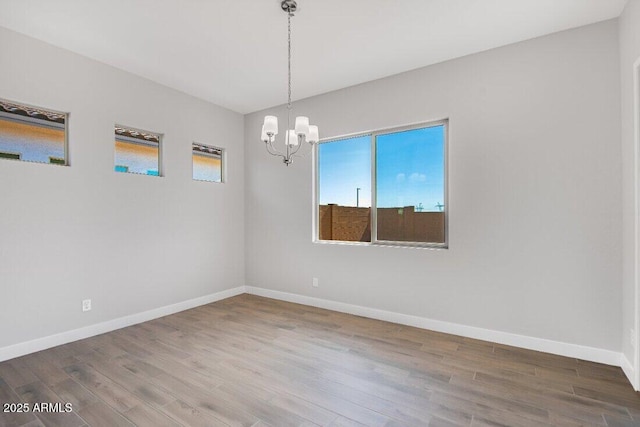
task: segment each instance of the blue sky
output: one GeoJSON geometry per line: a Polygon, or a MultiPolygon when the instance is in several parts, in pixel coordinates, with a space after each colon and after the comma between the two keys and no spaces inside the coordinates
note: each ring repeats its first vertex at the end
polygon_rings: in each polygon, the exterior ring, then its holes
{"type": "MultiPolygon", "coordinates": [[[[424,211],[439,211],[437,204],[444,203],[444,125],[389,134],[379,135],[376,142],[377,170],[377,206],[383,207],[417,206],[421,203],[424,211]]],[[[320,204],[335,203],[344,206],[356,206],[356,188],[360,188],[360,207],[371,207],[371,160],[370,135],[320,144],[319,149],[319,192],[320,204]]]]}

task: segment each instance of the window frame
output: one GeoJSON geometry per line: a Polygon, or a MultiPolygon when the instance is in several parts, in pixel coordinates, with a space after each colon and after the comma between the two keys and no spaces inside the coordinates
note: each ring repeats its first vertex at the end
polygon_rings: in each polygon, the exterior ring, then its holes
{"type": "Polygon", "coordinates": [[[64,128],[64,140],[63,147],[64,163],[48,162],[42,162],[31,160],[25,160],[21,158],[17,159],[13,159],[5,157],[1,158],[4,160],[10,160],[28,163],[41,164],[45,164],[57,166],[64,166],[68,167],[72,165],[70,163],[69,142],[69,125],[70,113],[44,107],[39,107],[29,103],[14,101],[4,98],[0,98],[0,102],[3,102],[37,110],[43,110],[55,114],[63,115],[65,119],[64,128]]]}
{"type": "Polygon", "coordinates": [[[123,125],[119,123],[115,123],[113,127],[114,142],[113,149],[113,155],[114,165],[111,170],[114,171],[118,174],[133,175],[156,177],[160,178],[164,177],[163,156],[163,147],[164,133],[157,132],[146,130],[140,128],[129,126],[123,125]],[[116,145],[115,143],[117,138],[116,129],[120,128],[132,131],[136,131],[141,133],[154,135],[158,136],[158,175],[152,175],[126,171],[127,172],[119,171],[115,171],[116,163],[115,165],[116,145]]]}
{"type": "Polygon", "coordinates": [[[406,125],[330,137],[321,139],[314,147],[313,154],[313,197],[312,242],[322,244],[336,244],[366,246],[395,247],[423,248],[428,249],[449,249],[449,243],[449,138],[449,118],[434,120],[406,125]],[[443,126],[444,190],[443,210],[444,218],[444,243],[431,242],[395,241],[381,240],[377,238],[377,172],[376,152],[378,136],[432,127],[443,126]],[[332,240],[321,240],[319,225],[320,194],[319,165],[319,144],[329,143],[350,138],[364,137],[369,135],[371,147],[371,205],[370,216],[371,242],[332,240]]]}

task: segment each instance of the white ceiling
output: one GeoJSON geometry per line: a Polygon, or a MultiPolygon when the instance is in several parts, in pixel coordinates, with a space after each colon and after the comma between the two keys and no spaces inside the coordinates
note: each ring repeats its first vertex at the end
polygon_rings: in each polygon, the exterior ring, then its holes
{"type": "MultiPolygon", "coordinates": [[[[286,15],[280,8],[279,0],[0,0],[0,25],[67,49],[239,112],[248,113],[286,102],[286,15]]],[[[293,21],[293,99],[300,99],[511,43],[619,16],[627,0],[298,0],[299,9],[293,21]]]]}

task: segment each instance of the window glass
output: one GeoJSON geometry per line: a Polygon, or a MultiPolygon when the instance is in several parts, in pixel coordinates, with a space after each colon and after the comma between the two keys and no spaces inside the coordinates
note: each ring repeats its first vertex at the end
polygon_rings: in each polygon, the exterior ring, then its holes
{"type": "Polygon", "coordinates": [[[115,164],[114,171],[120,172],[159,176],[159,165],[160,135],[155,133],[148,132],[119,126],[115,126],[115,164]]]}
{"type": "Polygon", "coordinates": [[[377,217],[377,240],[412,242],[445,243],[444,204],[445,174],[444,125],[376,135],[376,195],[377,217]]]}
{"type": "Polygon", "coordinates": [[[446,247],[446,154],[447,120],[422,125],[375,132],[367,135],[326,141],[318,145],[317,203],[317,239],[322,240],[356,241],[372,243],[446,247]],[[371,151],[375,152],[373,168],[371,162],[371,151]]]}
{"type": "Polygon", "coordinates": [[[324,240],[361,241],[371,241],[370,218],[371,196],[371,152],[370,135],[357,137],[342,139],[318,145],[318,172],[319,220],[319,239],[324,240]]]}
{"type": "Polygon", "coordinates": [[[67,114],[55,112],[43,109],[0,100],[0,158],[61,165],[67,165],[66,148],[66,136],[67,114]]]}
{"type": "Polygon", "coordinates": [[[193,169],[193,180],[215,182],[223,182],[223,149],[211,146],[194,143],[192,145],[193,169]]]}

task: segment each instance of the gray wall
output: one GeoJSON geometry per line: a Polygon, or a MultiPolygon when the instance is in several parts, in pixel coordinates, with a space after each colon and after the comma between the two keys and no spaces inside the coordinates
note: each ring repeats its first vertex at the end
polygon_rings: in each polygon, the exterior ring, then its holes
{"type": "Polygon", "coordinates": [[[244,221],[243,116],[102,64],[7,30],[0,28],[0,97],[70,113],[70,168],[4,160],[0,161],[2,196],[0,200],[0,347],[30,340],[210,294],[220,290],[244,285],[244,221]],[[164,178],[114,173],[114,122],[164,133],[164,178]],[[191,141],[223,146],[228,150],[228,183],[224,185],[191,181],[191,141]],[[93,299],[93,311],[81,313],[81,299],[93,299]]]}
{"type": "MultiPolygon", "coordinates": [[[[617,351],[621,349],[621,179],[619,57],[617,20],[613,20],[504,47],[300,101],[294,105],[294,114],[308,115],[326,138],[355,132],[450,117],[450,250],[434,250],[312,243],[312,160],[310,154],[288,167],[266,153],[259,137],[264,111],[248,115],[245,122],[246,232],[246,285],[276,290],[496,330],[617,351]],[[319,288],[311,288],[312,277],[319,277],[319,288]]],[[[286,119],[283,106],[267,111],[286,119]]]]}
{"type": "Polygon", "coordinates": [[[623,245],[624,249],[623,268],[623,319],[622,332],[624,337],[622,350],[624,355],[634,366],[637,362],[629,338],[631,331],[634,327],[635,311],[639,309],[635,304],[637,296],[635,292],[634,271],[638,255],[635,251],[634,244],[639,231],[635,229],[635,201],[638,196],[635,192],[634,171],[637,166],[635,158],[634,145],[634,94],[633,67],[634,63],[640,56],[640,0],[629,0],[619,20],[620,32],[620,47],[622,110],[622,168],[623,178],[622,182],[623,194],[623,245]]]}
{"type": "MultiPolygon", "coordinates": [[[[312,244],[311,154],[288,167],[266,153],[258,136],[263,113],[242,116],[99,63],[0,28],[0,97],[70,112],[70,168],[2,160],[0,171],[3,194],[0,210],[0,347],[35,339],[246,284],[496,330],[619,351],[633,317],[633,285],[628,276],[630,258],[626,257],[623,289],[621,233],[633,217],[622,213],[621,168],[624,153],[625,207],[629,202],[629,154],[632,147],[628,87],[631,77],[624,69],[640,52],[638,0],[631,0],[620,23],[610,21],[513,45],[300,101],[293,108],[319,125],[323,137],[450,117],[450,250],[435,250],[312,244]],[[113,173],[113,123],[120,123],[164,133],[164,178],[113,173]],[[228,182],[223,185],[192,182],[190,145],[193,140],[225,147],[228,151],[228,182]],[[620,147],[620,59],[623,65],[623,142],[620,147]],[[92,297],[94,310],[82,314],[80,300],[92,297]],[[320,278],[320,288],[311,288],[311,277],[320,278]],[[620,35],[622,58],[617,54],[620,35]]],[[[284,119],[284,107],[270,109],[284,119]]]]}

